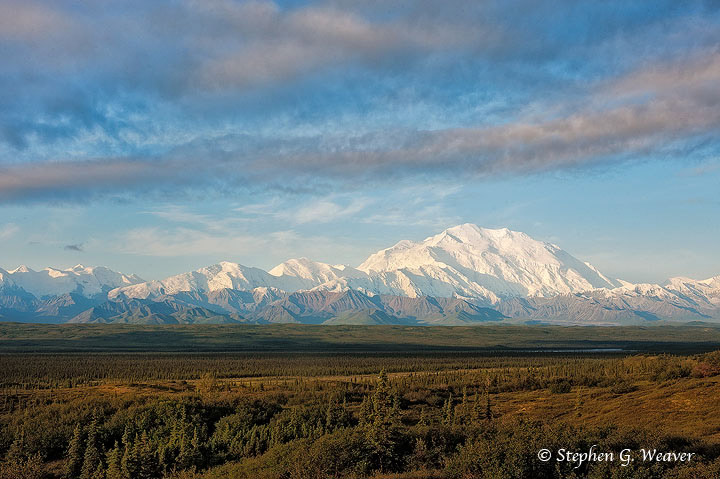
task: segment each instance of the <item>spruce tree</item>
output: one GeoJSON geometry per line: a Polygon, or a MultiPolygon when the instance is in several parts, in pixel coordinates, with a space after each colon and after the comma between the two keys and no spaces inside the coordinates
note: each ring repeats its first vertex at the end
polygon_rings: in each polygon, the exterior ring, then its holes
{"type": "Polygon", "coordinates": [[[476,422],[480,420],[483,416],[482,405],[479,394],[477,391],[474,396],[473,406],[472,413],[472,420],[476,422]]]}
{"type": "Polygon", "coordinates": [[[139,459],[137,453],[137,434],[133,439],[127,438],[125,443],[123,455],[121,461],[121,471],[123,479],[135,479],[139,471],[139,459]]]}
{"type": "Polygon", "coordinates": [[[443,410],[443,424],[449,426],[454,423],[454,414],[453,397],[451,392],[444,405],[443,410]]]}
{"type": "Polygon", "coordinates": [[[158,475],[158,465],[157,456],[153,450],[152,445],[149,439],[146,431],[143,431],[139,441],[135,444],[136,456],[138,459],[138,468],[137,479],[155,479],[158,475]]]}
{"type": "Polygon", "coordinates": [[[426,415],[426,411],[425,407],[422,407],[420,413],[419,421],[418,421],[417,425],[420,426],[426,426],[429,424],[428,423],[426,415]]]}
{"type": "Polygon", "coordinates": [[[121,463],[122,459],[121,450],[119,445],[116,440],[114,447],[107,453],[106,462],[107,462],[106,479],[124,479],[122,474],[121,463]]]}
{"type": "Polygon", "coordinates": [[[73,435],[70,441],[68,451],[68,457],[65,466],[65,476],[69,479],[76,479],[80,477],[84,457],[83,436],[83,432],[79,422],[74,429],[73,435]]]}
{"type": "Polygon", "coordinates": [[[199,432],[197,427],[195,426],[192,439],[190,444],[191,448],[191,466],[199,466],[202,459],[202,454],[200,448],[200,439],[199,432]]]}
{"type": "Polygon", "coordinates": [[[89,426],[83,462],[80,475],[80,479],[92,479],[98,469],[102,464],[102,459],[98,437],[97,420],[93,419],[89,426]]]}
{"type": "Polygon", "coordinates": [[[372,406],[370,398],[368,396],[364,396],[360,407],[359,418],[359,424],[362,426],[367,425],[372,422],[372,406]]]}
{"type": "Polygon", "coordinates": [[[462,419],[467,419],[469,408],[468,399],[467,386],[464,386],[463,389],[462,400],[460,408],[460,415],[462,419]]]}
{"type": "Polygon", "coordinates": [[[91,479],[107,479],[106,476],[106,472],[102,464],[100,464],[93,475],[92,474],[91,479]]]}
{"type": "Polygon", "coordinates": [[[371,421],[368,425],[367,434],[367,438],[374,450],[374,454],[378,467],[381,472],[387,470],[389,465],[395,460],[393,437],[396,433],[397,423],[394,419],[395,414],[391,405],[392,400],[389,390],[387,375],[383,369],[378,378],[375,391],[372,400],[372,412],[371,421]]]}

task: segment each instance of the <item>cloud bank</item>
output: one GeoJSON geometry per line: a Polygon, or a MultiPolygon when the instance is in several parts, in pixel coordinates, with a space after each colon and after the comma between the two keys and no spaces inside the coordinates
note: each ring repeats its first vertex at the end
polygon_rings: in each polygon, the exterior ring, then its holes
{"type": "MultiPolygon", "coordinates": [[[[548,17],[548,7],[528,2],[526,15],[518,21],[501,1],[468,6],[466,2],[353,3],[321,2],[293,8],[271,2],[187,1],[168,4],[139,2],[70,4],[66,2],[4,2],[0,7],[0,51],[6,59],[0,67],[0,202],[48,201],[209,191],[268,189],[298,191],[321,184],[329,189],[398,177],[433,175],[476,177],[499,174],[522,174],[692,153],[702,148],[717,148],[720,119],[720,39],[717,11],[711,3],[697,2],[679,10],[673,2],[662,2],[641,11],[610,2],[604,5],[557,2],[555,14],[584,27],[582,35],[569,32],[565,23],[547,20],[533,26],[522,23],[548,17]],[[391,129],[377,120],[381,112],[396,112],[427,97],[439,103],[451,97],[460,119],[438,117],[435,125],[412,114],[391,129]],[[489,119],[473,113],[479,89],[486,89],[486,103],[505,105],[489,119]],[[508,76],[508,87],[486,82],[508,76]],[[371,91],[376,87],[391,96],[379,97],[371,91]],[[538,74],[549,86],[536,86],[538,74]],[[392,104],[383,110],[384,98],[392,104]]],[[[305,216],[346,214],[319,202],[305,216]]]]}

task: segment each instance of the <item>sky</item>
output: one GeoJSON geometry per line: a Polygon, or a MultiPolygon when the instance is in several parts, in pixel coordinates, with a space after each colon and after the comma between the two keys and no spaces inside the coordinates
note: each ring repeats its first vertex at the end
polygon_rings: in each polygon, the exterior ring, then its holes
{"type": "Polygon", "coordinates": [[[356,266],[372,253],[404,239],[420,240],[462,222],[492,228],[507,227],[556,244],[610,276],[634,282],[661,282],[672,276],[704,278],[720,274],[720,1],[519,1],[393,0],[288,2],[215,0],[125,1],[2,0],[0,12],[0,268],[12,269],[23,263],[33,268],[102,265],[153,280],[227,260],[268,269],[292,256],[356,266]]]}

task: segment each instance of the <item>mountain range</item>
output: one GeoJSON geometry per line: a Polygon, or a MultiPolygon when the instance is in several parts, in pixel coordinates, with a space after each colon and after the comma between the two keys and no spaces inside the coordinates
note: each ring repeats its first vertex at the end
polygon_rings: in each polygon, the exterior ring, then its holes
{"type": "Polygon", "coordinates": [[[720,276],[702,280],[675,277],[662,284],[634,284],[606,276],[587,262],[582,262],[554,244],[536,240],[523,233],[504,229],[488,229],[465,223],[418,242],[405,240],[373,254],[357,267],[320,263],[304,258],[289,260],[268,271],[227,261],[157,281],[145,281],[137,276],[118,273],[103,267],[76,266],[65,270],[47,268],[36,272],[24,266],[8,271],[0,269],[0,321],[95,323],[272,323],[466,325],[493,322],[531,322],[573,324],[635,324],[661,320],[682,321],[720,321],[720,276]]]}

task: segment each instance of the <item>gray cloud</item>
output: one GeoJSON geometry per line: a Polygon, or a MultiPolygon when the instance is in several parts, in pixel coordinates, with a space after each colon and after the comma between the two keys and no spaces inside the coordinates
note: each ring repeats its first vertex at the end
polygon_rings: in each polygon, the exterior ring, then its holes
{"type": "Polygon", "coordinates": [[[390,65],[408,64],[436,53],[460,48],[493,49],[502,44],[503,34],[488,21],[419,21],[398,14],[381,21],[369,13],[337,8],[327,3],[285,9],[270,1],[237,2],[230,0],[193,1],[186,0],[169,4],[137,1],[121,2],[83,2],[25,0],[0,3],[0,91],[0,141],[18,150],[54,144],[61,140],[77,138],[81,133],[94,138],[99,132],[122,145],[121,134],[145,135],[144,128],[133,124],[133,114],[163,107],[221,117],[236,114],[228,105],[243,97],[352,65],[379,71],[390,65]]]}
{"type": "Polygon", "coordinates": [[[525,174],[551,169],[582,166],[657,153],[679,141],[713,134],[720,126],[720,91],[714,86],[720,83],[720,54],[712,51],[699,58],[668,64],[648,66],[600,86],[588,95],[587,106],[566,116],[533,122],[522,120],[494,127],[462,128],[418,132],[401,130],[347,138],[311,137],[296,139],[252,139],[244,135],[210,139],[176,148],[171,154],[154,157],[118,158],[8,166],[0,170],[0,200],[9,201],[38,198],[69,198],[148,190],[170,190],[214,185],[220,188],[298,188],[316,181],[346,182],[367,181],[401,175],[430,173],[449,175],[460,174],[483,175],[499,173],[525,174]]]}
{"type": "MultiPolygon", "coordinates": [[[[679,10],[675,1],[660,0],[642,16],[619,0],[603,2],[568,0],[549,3],[526,1],[511,4],[497,0],[470,3],[457,0],[425,0],[418,2],[350,2],[339,0],[281,7],[272,1],[182,0],[175,2],[153,2],[130,0],[123,2],[75,2],[68,0],[11,0],[0,3],[0,104],[0,141],[18,150],[57,144],[59,140],[104,134],[124,147],[123,132],[142,137],[146,126],[132,123],[138,112],[156,115],[159,108],[168,108],[177,120],[186,121],[191,113],[206,116],[235,117],[241,108],[239,98],[263,92],[260,109],[273,101],[277,91],[332,72],[346,75],[355,68],[382,77],[406,76],[410,82],[424,75],[443,77],[450,64],[461,74],[465,64],[479,64],[482,69],[505,63],[513,70],[522,61],[525,70],[548,71],[546,62],[566,53],[585,60],[584,46],[635,37],[657,27],[664,32],[680,10],[699,25],[698,14],[708,10],[702,2],[688,2],[679,10]],[[566,38],[567,23],[583,30],[579,38],[566,38]]],[[[615,67],[628,62],[609,49],[607,66],[615,67]]],[[[715,24],[711,20],[704,35],[717,37],[715,24]]],[[[670,43],[645,41],[643,46],[670,43]]],[[[288,96],[302,96],[302,92],[289,91],[288,96]]],[[[680,38],[672,44],[684,45],[680,38]]]]}
{"type": "MultiPolygon", "coordinates": [[[[547,7],[525,1],[521,25],[508,21],[505,2],[397,2],[327,2],[285,9],[270,1],[188,0],[170,5],[133,0],[121,3],[3,2],[0,8],[0,105],[0,154],[3,140],[10,147],[0,159],[0,202],[36,200],[68,200],[153,193],[176,195],[199,189],[225,192],[237,189],[270,188],[293,191],[379,180],[405,175],[459,175],[522,174],[646,157],[673,148],[691,152],[701,141],[716,142],[720,118],[720,57],[716,24],[690,16],[668,26],[666,19],[676,14],[675,2],[662,2],[640,22],[634,14],[615,19],[615,10],[589,2],[576,9],[577,2],[558,2],[551,8],[558,18],[581,11],[585,34],[574,42],[563,36],[564,27],[554,31],[530,24],[547,16],[547,7]],[[626,50],[638,43],[633,35],[648,36],[640,44],[656,53],[642,57],[641,65],[628,71],[629,54],[610,68],[616,77],[576,82],[572,95],[558,95],[490,125],[418,130],[406,124],[365,134],[348,131],[283,135],[282,127],[265,134],[219,134],[201,120],[217,108],[221,119],[242,115],[232,94],[261,91],[266,103],[272,87],[333,70],[350,70],[353,65],[388,75],[415,62],[438,76],[446,63],[435,63],[439,54],[464,62],[506,63],[517,69],[533,70],[546,59],[597,41],[602,51],[626,50]],[[170,129],[151,108],[160,104],[185,126],[171,141],[157,141],[152,130],[170,129]],[[28,162],[16,161],[11,148],[40,152],[28,162]],[[67,138],[77,141],[60,155],[49,144],[67,138]],[[688,25],[695,29],[690,42],[681,36],[688,25]],[[151,119],[141,128],[134,118],[145,115],[151,119]],[[198,124],[204,127],[205,134],[192,130],[198,124]]],[[[573,67],[561,62],[557,68],[575,75],[573,67]]],[[[288,95],[302,96],[305,92],[290,89],[288,95]]]]}
{"type": "Polygon", "coordinates": [[[69,244],[64,246],[64,250],[69,251],[73,251],[80,252],[84,251],[84,246],[81,242],[77,244],[69,244]]]}
{"type": "Polygon", "coordinates": [[[30,2],[9,0],[0,4],[0,38],[29,42],[38,42],[46,40],[48,36],[60,35],[76,26],[70,17],[62,12],[49,6],[30,2]]]}

